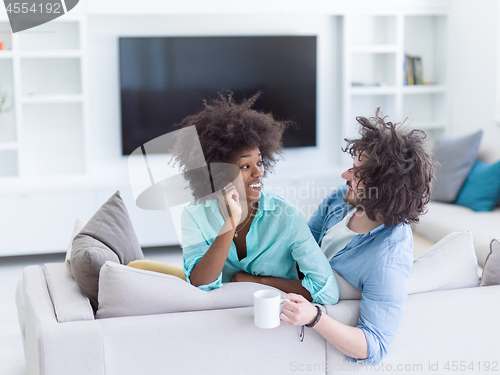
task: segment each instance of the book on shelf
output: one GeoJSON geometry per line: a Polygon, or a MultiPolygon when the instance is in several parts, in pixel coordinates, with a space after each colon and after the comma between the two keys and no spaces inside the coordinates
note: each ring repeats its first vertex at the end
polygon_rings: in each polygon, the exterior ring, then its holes
{"type": "Polygon", "coordinates": [[[406,54],[404,64],[404,85],[420,85],[424,84],[423,77],[422,60],[420,56],[413,56],[406,54]]]}

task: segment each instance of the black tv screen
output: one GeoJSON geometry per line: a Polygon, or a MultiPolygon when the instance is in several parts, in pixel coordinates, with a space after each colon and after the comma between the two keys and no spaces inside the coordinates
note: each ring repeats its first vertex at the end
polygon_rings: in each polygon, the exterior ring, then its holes
{"type": "Polygon", "coordinates": [[[127,156],[144,143],[178,128],[173,126],[187,116],[199,112],[203,107],[202,99],[215,99],[222,89],[232,90],[237,101],[251,96],[260,90],[264,93],[253,108],[272,113],[276,119],[294,121],[298,128],[289,128],[285,134],[283,141],[285,147],[316,146],[316,36],[245,36],[238,37],[119,37],[119,52],[121,104],[122,153],[127,156]]]}

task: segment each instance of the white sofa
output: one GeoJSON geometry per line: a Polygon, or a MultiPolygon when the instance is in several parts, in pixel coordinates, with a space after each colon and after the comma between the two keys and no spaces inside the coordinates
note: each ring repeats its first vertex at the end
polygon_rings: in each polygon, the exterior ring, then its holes
{"type": "MultiPolygon", "coordinates": [[[[263,287],[252,283],[235,283],[218,291],[240,288],[239,307],[213,306],[208,310],[162,313],[155,309],[171,304],[173,291],[181,295],[176,301],[194,302],[189,293],[201,293],[209,302],[214,292],[203,292],[186,283],[178,290],[181,281],[175,277],[108,263],[101,269],[99,307],[106,307],[107,318],[94,318],[89,300],[83,295],[63,263],[26,267],[17,291],[18,314],[24,341],[28,375],[213,374],[331,374],[339,372],[375,371],[379,373],[403,372],[425,374],[446,374],[466,367],[469,373],[480,373],[487,368],[500,370],[498,351],[500,296],[500,286],[478,287],[475,256],[470,233],[462,232],[448,236],[415,261],[408,287],[408,297],[402,322],[384,363],[371,367],[349,363],[345,357],[312,329],[306,329],[305,342],[300,342],[297,327],[283,326],[269,330],[254,328],[251,290],[263,287]],[[127,302],[144,313],[128,316],[124,306],[127,302]]],[[[328,315],[355,327],[359,318],[359,292],[339,276],[340,301],[337,305],[325,307],[328,315]]]]}
{"type": "MultiPolygon", "coordinates": [[[[454,204],[431,201],[427,206],[428,212],[420,217],[420,222],[412,225],[413,232],[435,243],[451,233],[459,231],[470,231],[473,236],[473,241],[479,266],[483,267],[490,248],[491,239],[500,234],[500,203],[493,211],[487,212],[476,212],[469,208],[454,204]]],[[[494,163],[500,161],[500,149],[497,145],[493,145],[483,142],[479,151],[477,159],[489,163],[494,163]]]]}

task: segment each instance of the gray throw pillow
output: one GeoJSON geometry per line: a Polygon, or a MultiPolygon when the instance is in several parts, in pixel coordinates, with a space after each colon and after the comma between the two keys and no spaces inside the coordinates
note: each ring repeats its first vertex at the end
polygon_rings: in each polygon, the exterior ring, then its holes
{"type": "Polygon", "coordinates": [[[227,283],[223,287],[209,291],[203,291],[178,277],[157,272],[149,271],[121,265],[107,261],[100,271],[99,292],[99,307],[96,315],[98,319],[106,318],[171,313],[246,307],[253,306],[253,293],[262,289],[276,289],[272,287],[260,284],[248,282],[227,283]]]}
{"type": "Polygon", "coordinates": [[[500,285],[500,238],[496,238],[491,241],[490,246],[490,252],[486,259],[483,270],[480,286],[485,286],[500,285]]]}
{"type": "Polygon", "coordinates": [[[464,137],[452,139],[443,139],[437,140],[433,148],[434,160],[440,164],[436,170],[435,177],[431,190],[431,199],[437,201],[448,203],[455,202],[462,187],[476,161],[483,132],[482,130],[464,137]]]}
{"type": "Polygon", "coordinates": [[[118,190],[94,215],[74,239],[72,244],[71,265],[73,276],[78,285],[91,302],[95,312],[98,306],[98,295],[99,273],[102,266],[106,261],[111,261],[116,263],[127,264],[132,261],[144,258],[143,254],[124,203],[118,190]]]}

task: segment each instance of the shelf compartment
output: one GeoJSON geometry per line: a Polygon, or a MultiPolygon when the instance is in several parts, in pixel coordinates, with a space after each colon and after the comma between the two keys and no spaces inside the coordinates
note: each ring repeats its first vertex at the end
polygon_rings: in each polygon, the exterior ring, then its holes
{"type": "Polygon", "coordinates": [[[373,117],[377,108],[380,108],[384,115],[391,117],[397,116],[396,109],[396,95],[385,95],[375,96],[367,95],[365,96],[359,96],[353,97],[352,101],[353,105],[353,109],[355,109],[355,113],[352,113],[352,118],[354,119],[359,116],[369,117],[373,117]]]}
{"type": "Polygon", "coordinates": [[[15,110],[8,111],[10,112],[0,114],[0,144],[16,142],[17,140],[17,134],[15,116],[15,110]]]}
{"type": "Polygon", "coordinates": [[[356,117],[362,116],[367,118],[375,116],[376,109],[380,108],[384,116],[389,116],[389,121],[396,121],[396,117],[398,116],[397,107],[396,95],[387,94],[385,95],[365,95],[353,96],[349,120],[349,127],[346,134],[347,137],[353,137],[357,136],[358,126],[356,119],[356,117]]]}
{"type": "Polygon", "coordinates": [[[351,83],[353,86],[359,84],[364,85],[360,87],[370,86],[368,87],[379,86],[395,86],[396,80],[396,54],[374,53],[356,53],[352,55],[352,60],[351,83]]]}
{"type": "Polygon", "coordinates": [[[407,94],[403,95],[403,116],[408,117],[413,125],[429,129],[437,129],[439,124],[441,128],[446,129],[447,107],[447,95],[443,93],[434,93],[425,95],[415,94],[407,94]]]}
{"type": "Polygon", "coordinates": [[[80,34],[78,22],[50,22],[41,25],[19,34],[19,47],[20,51],[33,51],[56,50],[78,50],[80,47],[80,34]]]}
{"type": "Polygon", "coordinates": [[[427,140],[432,148],[433,143],[437,140],[446,136],[446,129],[444,128],[435,128],[420,126],[418,124],[411,126],[414,128],[424,130],[427,135],[427,140]]]}
{"type": "Polygon", "coordinates": [[[442,93],[447,93],[447,87],[443,85],[405,85],[407,86],[403,86],[402,90],[403,94],[421,94],[442,93]]]}
{"type": "Polygon", "coordinates": [[[0,90],[8,93],[7,106],[11,108],[9,111],[0,113],[0,144],[6,142],[15,142],[17,139],[15,110],[14,105],[14,96],[13,73],[13,64],[12,60],[4,59],[0,59],[0,81],[0,90]]]}
{"type": "Polygon", "coordinates": [[[396,94],[398,89],[394,86],[361,86],[359,87],[351,87],[350,90],[350,94],[354,96],[363,95],[385,95],[396,94]]]}
{"type": "Polygon", "coordinates": [[[74,58],[21,58],[22,96],[27,97],[54,95],[63,95],[68,94],[70,95],[81,94],[81,72],[80,59],[74,58]]]}
{"type": "Polygon", "coordinates": [[[412,121],[411,123],[411,127],[414,128],[426,130],[426,131],[443,130],[446,128],[446,123],[445,123],[441,121],[412,121]]]}
{"type": "Polygon", "coordinates": [[[406,16],[404,23],[404,53],[413,56],[420,56],[422,60],[422,70],[424,82],[430,82],[436,84],[447,84],[446,74],[447,28],[445,16],[406,16]]]}
{"type": "Polygon", "coordinates": [[[84,152],[83,141],[84,137],[83,124],[83,112],[81,103],[35,103],[23,105],[24,115],[24,129],[22,163],[22,174],[30,177],[35,176],[66,175],[84,173],[84,152]]]}
{"type": "Polygon", "coordinates": [[[0,149],[0,178],[7,177],[18,177],[18,157],[17,150],[4,150],[0,149]]]}
{"type": "Polygon", "coordinates": [[[10,25],[8,22],[0,22],[0,41],[2,44],[2,48],[0,51],[2,54],[12,49],[12,33],[10,25]]]}
{"type": "Polygon", "coordinates": [[[351,20],[352,24],[352,45],[371,45],[396,44],[397,32],[397,17],[394,15],[372,16],[374,15],[361,15],[357,16],[352,16],[351,20]]]}

